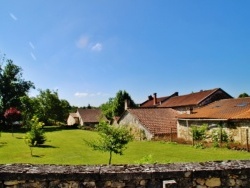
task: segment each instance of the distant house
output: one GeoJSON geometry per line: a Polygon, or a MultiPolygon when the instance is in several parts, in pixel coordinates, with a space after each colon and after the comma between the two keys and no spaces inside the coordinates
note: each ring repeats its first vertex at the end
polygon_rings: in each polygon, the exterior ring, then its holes
{"type": "Polygon", "coordinates": [[[75,113],[70,113],[67,122],[67,124],[70,125],[78,124],[84,126],[82,125],[89,126],[98,124],[101,119],[104,118],[105,121],[106,119],[102,114],[101,109],[77,109],[77,112],[75,113]]]}
{"type": "Polygon", "coordinates": [[[165,107],[172,108],[180,112],[181,113],[186,113],[193,110],[193,109],[204,106],[212,102],[222,99],[228,99],[233,97],[231,96],[221,89],[219,88],[215,88],[217,89],[206,90],[202,90],[199,92],[191,93],[186,95],[176,96],[171,97],[168,99],[162,102],[158,107],[165,107]]]}
{"type": "Polygon", "coordinates": [[[141,107],[156,107],[160,105],[165,101],[172,97],[177,96],[178,96],[178,92],[173,93],[172,95],[163,97],[157,97],[157,93],[154,93],[153,96],[151,95],[148,96],[148,99],[139,105],[141,107]]]}
{"type": "Polygon", "coordinates": [[[141,140],[145,139],[149,140],[154,139],[167,137],[172,136],[176,136],[176,131],[177,117],[175,117],[179,114],[174,110],[169,108],[136,108],[132,109],[127,109],[122,115],[118,121],[118,124],[123,126],[127,126],[133,133],[133,134],[137,140],[141,140]]]}
{"type": "Polygon", "coordinates": [[[178,116],[178,122],[177,127],[178,131],[178,137],[187,140],[191,140],[192,138],[190,134],[190,126],[194,125],[199,126],[205,124],[211,129],[217,128],[219,124],[222,125],[228,134],[231,135],[234,141],[238,142],[242,144],[246,144],[246,141],[249,136],[248,130],[250,126],[250,97],[246,97],[248,98],[226,99],[216,101],[201,108],[195,109],[189,114],[182,114],[178,116]]]}
{"type": "Polygon", "coordinates": [[[67,125],[71,125],[70,126],[74,125],[79,124],[79,115],[78,117],[77,113],[70,113],[67,120],[67,125]]]}

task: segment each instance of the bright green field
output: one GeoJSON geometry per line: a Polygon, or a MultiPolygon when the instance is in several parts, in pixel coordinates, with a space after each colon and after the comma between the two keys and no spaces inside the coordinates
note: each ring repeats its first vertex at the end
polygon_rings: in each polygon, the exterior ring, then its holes
{"type": "MultiPolygon", "coordinates": [[[[25,143],[23,138],[24,134],[22,133],[14,133],[13,137],[11,133],[2,133],[0,139],[0,164],[12,163],[55,164],[108,164],[108,154],[97,151],[94,151],[85,144],[84,139],[91,140],[98,138],[97,132],[85,131],[77,129],[75,130],[50,130],[46,133],[47,141],[44,146],[33,148],[33,156],[31,156],[29,147],[25,143]]],[[[112,163],[115,164],[136,164],[135,163],[148,161],[152,163],[155,162],[159,163],[188,162],[208,161],[219,160],[235,160],[233,159],[245,160],[250,159],[250,153],[242,151],[236,151],[225,149],[205,148],[207,149],[196,149],[191,146],[171,143],[150,141],[135,141],[130,143],[122,156],[117,155],[113,155],[112,163]],[[148,156],[150,160],[141,160],[148,156]]]]}

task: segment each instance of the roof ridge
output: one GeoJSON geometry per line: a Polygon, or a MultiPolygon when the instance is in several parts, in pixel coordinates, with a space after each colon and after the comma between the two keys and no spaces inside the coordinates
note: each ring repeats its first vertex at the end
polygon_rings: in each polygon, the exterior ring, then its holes
{"type": "MultiPolygon", "coordinates": [[[[211,93],[199,101],[198,103],[200,103],[204,100],[209,96],[211,96],[213,94],[217,91],[221,89],[222,88],[214,88],[216,89],[211,89],[211,92],[211,93]]],[[[206,91],[210,91],[210,90],[206,90],[206,91]]]]}

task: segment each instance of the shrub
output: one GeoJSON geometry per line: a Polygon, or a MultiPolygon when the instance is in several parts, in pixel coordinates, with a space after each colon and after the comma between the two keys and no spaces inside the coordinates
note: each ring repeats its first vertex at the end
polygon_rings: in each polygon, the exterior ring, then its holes
{"type": "Polygon", "coordinates": [[[225,130],[224,130],[220,127],[219,129],[213,130],[211,135],[213,143],[214,148],[215,147],[219,147],[221,145],[219,144],[225,143],[229,143],[230,139],[228,134],[227,134],[225,130]]]}
{"type": "Polygon", "coordinates": [[[31,121],[30,123],[31,125],[31,130],[26,134],[25,139],[27,143],[31,146],[34,146],[43,144],[46,140],[45,134],[43,130],[42,129],[42,128],[44,124],[43,122],[39,122],[39,119],[38,118],[34,116],[31,121]]]}
{"type": "Polygon", "coordinates": [[[208,128],[208,127],[207,125],[204,125],[200,126],[191,126],[192,136],[193,136],[193,140],[198,141],[204,140],[206,137],[206,132],[208,128]]]}

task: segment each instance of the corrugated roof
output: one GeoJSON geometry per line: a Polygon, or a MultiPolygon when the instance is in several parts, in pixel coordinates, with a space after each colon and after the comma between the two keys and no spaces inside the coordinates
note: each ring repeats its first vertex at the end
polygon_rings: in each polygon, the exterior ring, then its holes
{"type": "Polygon", "coordinates": [[[92,123],[99,122],[101,117],[102,117],[102,114],[101,109],[77,109],[77,110],[79,113],[82,119],[85,123],[92,123]]]}
{"type": "Polygon", "coordinates": [[[225,119],[229,120],[230,119],[234,120],[239,119],[250,119],[250,97],[246,97],[248,98],[227,99],[216,101],[208,105],[194,110],[192,114],[183,114],[178,116],[178,118],[189,119],[225,119]]]}
{"type": "Polygon", "coordinates": [[[135,109],[128,109],[127,112],[131,113],[133,116],[153,134],[159,134],[170,133],[171,128],[174,130],[172,131],[176,131],[177,125],[177,117],[178,113],[174,110],[169,108],[137,108],[135,109]]]}
{"type": "Polygon", "coordinates": [[[215,88],[217,89],[205,90],[185,95],[178,96],[172,97],[161,104],[160,107],[173,107],[190,106],[199,105],[199,104],[211,95],[218,90],[219,90],[219,88],[215,88]]]}

